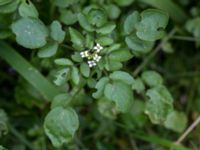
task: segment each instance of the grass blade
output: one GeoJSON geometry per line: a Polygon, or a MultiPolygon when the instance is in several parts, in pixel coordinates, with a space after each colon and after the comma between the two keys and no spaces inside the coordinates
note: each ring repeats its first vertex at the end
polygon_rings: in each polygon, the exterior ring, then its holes
{"type": "Polygon", "coordinates": [[[12,48],[10,46],[3,42],[0,42],[0,57],[3,59],[10,65],[22,76],[34,87],[35,87],[37,91],[41,93],[45,100],[50,101],[58,94],[61,92],[51,83],[35,68],[26,60],[12,48]]]}

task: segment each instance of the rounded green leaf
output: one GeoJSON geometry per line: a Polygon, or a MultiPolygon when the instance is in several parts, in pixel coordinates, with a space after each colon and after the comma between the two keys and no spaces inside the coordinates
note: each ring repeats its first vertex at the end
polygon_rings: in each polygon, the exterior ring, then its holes
{"type": "Polygon", "coordinates": [[[62,43],[65,37],[65,33],[62,29],[62,28],[61,24],[57,21],[53,21],[50,27],[51,31],[50,34],[52,39],[58,42],[58,43],[62,43]]]}
{"type": "Polygon", "coordinates": [[[125,39],[127,46],[132,50],[133,54],[143,54],[147,53],[153,48],[154,44],[154,42],[146,41],[140,39],[136,36],[133,34],[128,36],[125,38],[125,39]]]}
{"type": "Polygon", "coordinates": [[[63,66],[72,66],[73,64],[73,63],[70,59],[64,58],[60,58],[55,60],[54,59],[55,64],[63,66]]]}
{"type": "Polygon", "coordinates": [[[93,8],[91,9],[90,10],[87,15],[87,18],[90,24],[97,27],[100,27],[106,23],[107,19],[106,13],[102,10],[104,9],[93,8]]]}
{"type": "Polygon", "coordinates": [[[58,43],[54,42],[52,42],[47,44],[42,48],[40,49],[38,53],[38,57],[43,58],[51,57],[51,56],[55,55],[58,49],[58,43]]]}
{"type": "Polygon", "coordinates": [[[71,38],[72,43],[77,46],[83,48],[84,46],[84,38],[80,32],[70,27],[69,30],[69,31],[71,38]]]}
{"type": "Polygon", "coordinates": [[[109,82],[109,78],[108,77],[104,77],[100,79],[97,83],[95,87],[97,90],[96,92],[92,94],[93,97],[97,99],[103,96],[105,85],[109,82]]]}
{"type": "Polygon", "coordinates": [[[117,116],[118,112],[117,110],[114,102],[108,100],[104,97],[98,100],[98,109],[101,114],[106,117],[110,119],[115,119],[117,116]]]}
{"type": "Polygon", "coordinates": [[[144,71],[141,76],[143,81],[149,86],[152,87],[160,85],[163,83],[163,79],[161,75],[158,73],[154,71],[144,71]]]}
{"type": "Polygon", "coordinates": [[[113,43],[113,39],[109,37],[105,36],[102,36],[96,39],[97,44],[98,43],[102,46],[107,46],[112,44],[113,43]]]}
{"type": "Polygon", "coordinates": [[[109,83],[105,86],[104,93],[105,97],[109,100],[115,102],[117,110],[121,112],[127,112],[129,110],[132,105],[133,101],[133,93],[130,86],[127,84],[120,81],[115,81],[111,83],[109,83]]]}
{"type": "Polygon", "coordinates": [[[25,2],[27,1],[23,1],[19,7],[19,12],[20,16],[25,17],[29,17],[38,18],[39,15],[37,10],[31,1],[25,2]]]}
{"type": "Polygon", "coordinates": [[[116,27],[117,26],[113,23],[109,23],[96,30],[97,33],[106,34],[108,34],[112,32],[116,27]]]}
{"type": "Polygon", "coordinates": [[[32,18],[21,18],[21,19],[17,21],[12,24],[12,30],[15,34],[16,35],[16,39],[18,43],[26,48],[34,49],[37,48],[43,47],[46,43],[46,39],[48,35],[48,31],[46,27],[40,20],[32,18]]]}
{"type": "Polygon", "coordinates": [[[124,30],[125,34],[130,34],[134,31],[136,30],[136,25],[139,23],[140,19],[140,14],[136,11],[135,11],[129,15],[128,16],[125,20],[124,25],[124,30]]]}
{"type": "Polygon", "coordinates": [[[163,101],[158,98],[153,96],[153,97],[149,98],[151,99],[147,101],[146,104],[145,108],[145,112],[149,117],[152,123],[157,124],[163,124],[166,119],[168,114],[173,110],[173,107],[172,106],[165,103],[163,103],[163,101]]]}
{"type": "Polygon", "coordinates": [[[79,23],[81,26],[81,27],[90,32],[94,31],[94,29],[92,25],[91,26],[84,14],[80,13],[78,15],[78,19],[79,23]]]}
{"type": "Polygon", "coordinates": [[[75,111],[71,108],[56,107],[52,109],[47,115],[44,122],[44,129],[47,136],[48,136],[52,143],[55,147],[59,147],[71,140],[77,130],[79,126],[79,122],[78,117],[75,111]]]}
{"type": "Polygon", "coordinates": [[[83,63],[80,65],[80,71],[84,77],[89,77],[90,73],[90,69],[88,65],[89,64],[83,63]]]}
{"type": "Polygon", "coordinates": [[[59,20],[66,25],[71,25],[77,22],[77,14],[72,12],[71,10],[61,9],[60,8],[60,12],[61,14],[59,20]]]}
{"type": "Polygon", "coordinates": [[[70,73],[70,69],[69,68],[65,68],[60,70],[56,73],[55,77],[56,79],[55,78],[54,83],[58,86],[65,84],[66,82],[69,78],[70,73]]]}
{"type": "Polygon", "coordinates": [[[119,62],[111,60],[107,60],[104,65],[107,70],[109,71],[113,71],[121,69],[123,66],[121,62],[119,62]]]}
{"type": "Polygon", "coordinates": [[[61,93],[63,94],[56,95],[53,100],[51,104],[51,109],[56,108],[54,107],[59,107],[60,105],[60,107],[68,105],[70,103],[72,96],[66,93],[61,93]]]}
{"type": "Polygon", "coordinates": [[[122,49],[115,51],[111,52],[109,55],[109,59],[112,60],[122,62],[130,60],[133,56],[128,49],[123,49],[122,47],[122,49]]]}
{"type": "Polygon", "coordinates": [[[146,95],[150,97],[150,99],[160,99],[158,100],[162,101],[162,103],[165,103],[172,106],[173,102],[173,98],[171,94],[165,86],[159,85],[161,86],[157,86],[151,89],[149,89],[146,93],[146,95]]]}
{"type": "Polygon", "coordinates": [[[164,124],[166,128],[170,129],[176,132],[181,132],[179,133],[183,132],[187,125],[187,119],[186,115],[182,112],[172,111],[172,112],[168,114],[167,118],[164,124]]]}
{"type": "Polygon", "coordinates": [[[150,9],[143,11],[141,14],[141,22],[139,23],[138,24],[136,28],[137,28],[137,30],[136,34],[140,39],[148,41],[153,41],[157,40],[161,38],[165,35],[165,31],[164,30],[166,27],[168,23],[169,18],[168,14],[160,10],[154,9],[150,9]]]}
{"type": "Polygon", "coordinates": [[[71,73],[71,78],[72,82],[76,85],[78,85],[80,81],[79,70],[75,67],[73,67],[71,73]]]}
{"type": "Polygon", "coordinates": [[[105,5],[105,7],[107,14],[109,17],[109,18],[113,19],[117,19],[119,16],[121,12],[120,8],[116,5],[114,4],[107,4],[109,5],[105,5]]]}
{"type": "Polygon", "coordinates": [[[132,85],[132,89],[135,90],[136,90],[137,93],[141,93],[145,91],[145,86],[143,82],[140,78],[136,78],[138,79],[135,79],[132,85]]]}
{"type": "Polygon", "coordinates": [[[127,84],[132,85],[134,81],[134,79],[129,73],[122,71],[116,71],[112,73],[112,75],[111,73],[109,77],[113,80],[120,81],[121,81],[127,84]]]}

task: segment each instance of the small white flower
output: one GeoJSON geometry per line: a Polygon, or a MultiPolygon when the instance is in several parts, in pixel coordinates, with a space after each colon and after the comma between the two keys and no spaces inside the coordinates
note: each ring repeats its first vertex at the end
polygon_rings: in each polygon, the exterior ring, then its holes
{"type": "Polygon", "coordinates": [[[88,61],[89,68],[90,67],[96,66],[96,63],[93,59],[92,61],[88,61]]]}
{"type": "Polygon", "coordinates": [[[90,56],[89,55],[89,51],[83,51],[85,52],[81,52],[80,54],[82,58],[90,56]]]}
{"type": "Polygon", "coordinates": [[[93,59],[97,62],[99,62],[101,58],[101,56],[99,56],[96,54],[93,59]]]}
{"type": "Polygon", "coordinates": [[[96,47],[95,45],[93,49],[97,51],[98,53],[104,48],[98,43],[97,42],[96,47]]]}

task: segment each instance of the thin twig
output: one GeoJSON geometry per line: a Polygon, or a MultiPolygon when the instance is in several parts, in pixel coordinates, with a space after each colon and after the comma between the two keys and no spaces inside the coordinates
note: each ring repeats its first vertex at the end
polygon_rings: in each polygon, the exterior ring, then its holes
{"type": "Polygon", "coordinates": [[[172,29],[170,33],[169,32],[168,36],[165,37],[159,45],[158,43],[158,46],[154,49],[155,50],[151,52],[144,60],[141,64],[141,65],[138,66],[133,73],[134,76],[137,76],[140,72],[149,62],[157,53],[162,47],[164,43],[165,44],[176,32],[176,28],[175,28],[173,29],[172,29]]]}
{"type": "Polygon", "coordinates": [[[193,131],[191,130],[195,130],[194,129],[200,122],[200,115],[188,128],[179,138],[179,139],[174,143],[179,144],[193,131]]]}
{"type": "Polygon", "coordinates": [[[32,144],[19,132],[12,126],[10,124],[9,128],[11,133],[22,143],[27,146],[30,150],[34,150],[32,144]]]}

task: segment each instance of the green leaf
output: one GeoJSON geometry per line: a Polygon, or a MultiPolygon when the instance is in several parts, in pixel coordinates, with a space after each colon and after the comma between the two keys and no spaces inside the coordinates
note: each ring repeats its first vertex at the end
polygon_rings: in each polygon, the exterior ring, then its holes
{"type": "Polygon", "coordinates": [[[83,76],[88,78],[90,74],[90,69],[88,65],[89,64],[83,63],[80,65],[80,72],[81,72],[83,76]]]}
{"type": "Polygon", "coordinates": [[[113,23],[109,23],[100,28],[96,30],[97,33],[106,34],[108,34],[112,32],[116,27],[117,26],[113,23]]]}
{"type": "Polygon", "coordinates": [[[197,17],[188,21],[187,22],[185,26],[185,27],[187,30],[189,32],[193,34],[195,38],[197,38],[198,41],[200,41],[200,17],[197,17]]]}
{"type": "Polygon", "coordinates": [[[53,108],[47,115],[44,122],[44,129],[46,134],[50,139],[52,143],[55,147],[60,147],[65,143],[66,143],[70,140],[71,140],[77,130],[79,126],[79,122],[78,117],[74,109],[70,108],[56,107],[57,108],[53,108]]]}
{"type": "Polygon", "coordinates": [[[162,76],[158,73],[154,71],[144,71],[141,76],[142,80],[149,86],[152,87],[156,86],[161,85],[163,84],[163,80],[162,76]]]}
{"type": "Polygon", "coordinates": [[[166,128],[170,129],[176,132],[181,132],[179,133],[183,132],[187,125],[187,119],[186,115],[182,112],[172,111],[172,112],[168,114],[167,118],[164,124],[166,128]]]}
{"type": "Polygon", "coordinates": [[[61,24],[57,21],[53,21],[50,28],[51,30],[50,34],[52,39],[58,42],[58,43],[62,43],[65,37],[65,33],[62,29],[62,28],[61,24]]]}
{"type": "Polygon", "coordinates": [[[136,11],[135,11],[129,15],[128,16],[125,20],[124,25],[124,30],[125,34],[129,35],[130,34],[134,31],[136,30],[136,25],[139,23],[140,19],[140,14],[136,11]]]}
{"type": "Polygon", "coordinates": [[[129,49],[123,48],[122,49],[115,51],[114,51],[109,54],[109,58],[110,60],[122,62],[130,60],[133,56],[130,52],[129,49]]]}
{"type": "Polygon", "coordinates": [[[66,82],[69,78],[70,73],[70,69],[69,68],[65,68],[60,70],[56,73],[55,77],[56,79],[55,78],[54,83],[58,86],[65,84],[66,82]]]}
{"type": "Polygon", "coordinates": [[[73,63],[70,59],[64,58],[58,58],[60,59],[56,59],[54,60],[55,64],[63,66],[72,66],[73,64],[73,63]]]}
{"type": "Polygon", "coordinates": [[[165,29],[168,23],[169,18],[168,14],[160,10],[154,9],[147,9],[141,13],[141,21],[137,24],[136,28],[137,30],[136,34],[140,39],[148,41],[152,41],[152,42],[162,38],[165,34],[164,28],[165,29]]]}
{"type": "Polygon", "coordinates": [[[27,48],[33,49],[43,47],[46,43],[46,39],[48,35],[48,31],[44,24],[39,20],[38,19],[30,18],[21,18],[21,19],[17,21],[12,24],[12,30],[16,35],[16,39],[19,44],[27,48]]]}
{"type": "Polygon", "coordinates": [[[71,97],[70,95],[66,93],[61,93],[63,94],[60,94],[54,97],[54,98],[51,104],[51,109],[55,108],[60,106],[60,107],[68,105],[70,103],[71,97]]]}
{"type": "Polygon", "coordinates": [[[157,124],[162,124],[166,120],[167,116],[173,109],[173,99],[171,95],[167,89],[163,86],[158,86],[148,90],[146,93],[146,95],[150,98],[147,102],[146,105],[145,112],[149,117],[152,122],[152,123],[157,124]]]}
{"type": "Polygon", "coordinates": [[[118,113],[117,109],[116,111],[116,107],[114,103],[115,102],[110,101],[104,97],[98,100],[98,109],[101,114],[106,117],[110,119],[116,119],[116,117],[118,113]]]}
{"type": "Polygon", "coordinates": [[[133,93],[130,86],[127,84],[120,81],[113,81],[112,83],[108,83],[105,87],[104,94],[107,99],[111,101],[115,102],[117,110],[121,112],[125,112],[129,111],[129,110],[132,105],[133,101],[133,93]]]}
{"type": "Polygon", "coordinates": [[[122,45],[118,43],[114,44],[114,42],[111,46],[106,49],[106,52],[109,53],[113,51],[119,50],[121,46],[122,45]]]}
{"type": "Polygon", "coordinates": [[[86,36],[85,45],[87,48],[92,49],[94,46],[94,36],[91,34],[87,34],[86,36]]]}
{"type": "Polygon", "coordinates": [[[132,50],[133,54],[137,54],[135,55],[141,54],[145,54],[149,52],[153,47],[154,46],[154,42],[146,41],[140,39],[136,36],[133,34],[128,36],[125,38],[125,41],[129,48],[132,50]]]}
{"type": "Polygon", "coordinates": [[[126,127],[126,128],[131,129],[136,129],[141,128],[145,126],[147,122],[147,116],[144,114],[145,104],[142,100],[135,100],[134,103],[131,108],[129,112],[127,113],[122,114],[121,116],[122,120],[126,127]]]}
{"type": "Polygon", "coordinates": [[[135,90],[136,90],[137,93],[141,93],[145,91],[145,86],[143,82],[140,78],[138,78],[134,80],[132,85],[132,89],[135,90]]]}
{"type": "Polygon", "coordinates": [[[75,52],[71,57],[73,61],[78,62],[82,62],[83,60],[83,59],[80,54],[81,53],[75,52]]]}
{"type": "Polygon", "coordinates": [[[87,31],[92,32],[94,31],[94,29],[92,25],[91,26],[84,14],[80,13],[78,15],[78,20],[82,28],[83,28],[87,31]]]}
{"type": "Polygon", "coordinates": [[[1,0],[0,2],[0,6],[3,5],[5,5],[13,1],[11,0],[1,0]]]}
{"type": "Polygon", "coordinates": [[[120,6],[128,6],[136,0],[113,0],[120,6]]]}
{"type": "Polygon", "coordinates": [[[98,43],[102,46],[107,46],[112,44],[113,43],[113,39],[109,37],[105,36],[102,36],[96,39],[97,44],[98,43]]]}
{"type": "Polygon", "coordinates": [[[87,14],[87,18],[90,24],[97,27],[101,27],[103,25],[107,22],[107,16],[103,9],[95,8],[95,6],[91,6],[91,8],[87,14]]]}
{"type": "Polygon", "coordinates": [[[63,8],[69,7],[71,5],[75,4],[80,0],[54,0],[53,3],[57,6],[63,8]]]}
{"type": "Polygon", "coordinates": [[[98,99],[103,96],[104,90],[104,89],[106,85],[109,81],[109,78],[108,77],[104,77],[100,79],[97,83],[95,87],[97,90],[96,92],[92,94],[93,97],[97,99],[98,99]]]}
{"type": "Polygon", "coordinates": [[[157,86],[153,88],[148,90],[146,94],[148,96],[152,99],[156,99],[156,98],[160,100],[164,103],[171,105],[172,105],[173,101],[173,98],[171,94],[165,86],[159,85],[161,86],[157,86]]]}
{"type": "Polygon", "coordinates": [[[115,71],[121,69],[123,66],[121,62],[114,61],[108,60],[107,60],[105,64],[104,64],[106,69],[109,71],[115,71]]]}
{"type": "Polygon", "coordinates": [[[6,5],[1,5],[0,8],[0,14],[3,13],[1,14],[6,14],[11,13],[15,11],[16,11],[17,8],[20,1],[21,0],[12,0],[14,1],[4,4],[6,5]]]}
{"type": "Polygon", "coordinates": [[[78,85],[80,81],[79,70],[75,67],[73,67],[71,73],[71,78],[72,82],[76,85],[78,85]]]}
{"type": "Polygon", "coordinates": [[[54,42],[52,42],[47,44],[42,48],[40,49],[38,53],[38,57],[43,58],[47,58],[52,56],[55,55],[58,49],[58,43],[54,42]]]}
{"type": "Polygon", "coordinates": [[[134,83],[134,79],[129,73],[121,71],[116,71],[112,73],[112,75],[111,73],[109,77],[113,80],[120,81],[121,81],[129,85],[132,85],[134,83]]]}
{"type": "Polygon", "coordinates": [[[84,38],[79,31],[76,30],[70,27],[69,30],[69,31],[71,38],[72,43],[77,46],[81,48],[85,47],[84,46],[84,38]]]}
{"type": "Polygon", "coordinates": [[[77,14],[72,12],[71,10],[61,9],[60,10],[61,16],[60,14],[59,20],[66,25],[71,25],[77,22],[78,18],[77,20],[77,14]]]}
{"type": "Polygon", "coordinates": [[[158,98],[152,97],[151,99],[146,102],[145,112],[149,117],[152,123],[157,124],[163,124],[166,119],[168,114],[173,110],[172,106],[169,105],[164,103],[158,98]]]}
{"type": "Polygon", "coordinates": [[[107,14],[108,15],[110,19],[117,19],[119,16],[121,12],[120,8],[116,5],[114,4],[107,4],[109,5],[105,5],[105,7],[107,14]]]}
{"type": "Polygon", "coordinates": [[[39,15],[37,10],[33,4],[30,0],[27,1],[29,2],[24,1],[20,4],[19,9],[19,13],[21,17],[29,17],[38,18],[39,15]]]}
{"type": "Polygon", "coordinates": [[[188,18],[188,17],[185,11],[177,4],[176,5],[176,1],[170,0],[161,0],[163,1],[159,0],[138,0],[138,2],[141,2],[151,6],[165,11],[169,13],[170,17],[175,21],[179,23],[185,23],[185,20],[189,19],[188,18]]]}

